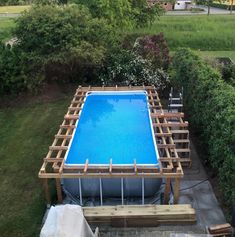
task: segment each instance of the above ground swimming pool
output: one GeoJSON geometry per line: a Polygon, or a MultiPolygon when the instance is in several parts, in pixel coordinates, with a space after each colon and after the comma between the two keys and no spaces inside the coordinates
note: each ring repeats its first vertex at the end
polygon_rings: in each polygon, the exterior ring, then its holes
{"type": "MultiPolygon", "coordinates": [[[[158,167],[158,154],[148,106],[148,98],[145,91],[127,91],[123,92],[117,91],[100,92],[96,91],[87,93],[79,119],[76,124],[72,139],[65,157],[65,167],[70,167],[82,165],[89,162],[89,167],[101,166],[105,166],[109,165],[111,160],[113,166],[133,166],[134,162],[137,166],[148,166],[153,168],[158,167]]],[[[161,183],[161,179],[149,178],[142,179],[136,178],[94,178],[70,179],[63,179],[64,186],[68,191],[76,195],[90,196],[98,196],[102,194],[104,196],[118,196],[122,195],[129,196],[138,196],[143,195],[143,184],[144,186],[144,196],[152,196],[158,189],[161,183]]]]}
{"type": "Polygon", "coordinates": [[[147,101],[147,97],[145,92],[91,92],[88,93],[79,119],[76,125],[76,129],[66,157],[65,165],[71,166],[80,164],[84,165],[88,158],[89,165],[107,165],[112,158],[112,165],[133,165],[135,159],[138,165],[158,165],[158,156],[153,134],[153,130],[151,124],[147,101]]]}

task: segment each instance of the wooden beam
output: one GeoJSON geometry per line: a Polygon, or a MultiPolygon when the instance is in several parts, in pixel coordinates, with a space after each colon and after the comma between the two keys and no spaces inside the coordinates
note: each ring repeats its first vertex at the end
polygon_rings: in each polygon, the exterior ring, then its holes
{"type": "Polygon", "coordinates": [[[79,117],[79,115],[68,115],[68,114],[64,116],[64,119],[69,120],[77,120],[79,117]]]}
{"type": "Polygon", "coordinates": [[[73,125],[60,125],[60,128],[71,129],[73,129],[77,126],[73,125]]]}
{"type": "Polygon", "coordinates": [[[166,123],[153,123],[153,127],[187,127],[188,125],[188,123],[186,122],[182,123],[176,122],[168,122],[166,123]]]}
{"type": "Polygon", "coordinates": [[[155,133],[155,136],[160,137],[171,137],[172,135],[172,133],[155,133]]]}
{"type": "Polygon", "coordinates": [[[136,159],[134,159],[134,172],[137,173],[137,168],[136,159]]]}
{"type": "Polygon", "coordinates": [[[59,178],[56,178],[55,180],[56,184],[57,198],[59,204],[62,204],[63,200],[62,193],[61,183],[59,178]]]}
{"type": "Polygon", "coordinates": [[[84,173],[86,173],[88,168],[88,162],[89,162],[87,158],[86,160],[84,169],[84,173]]]}
{"type": "Polygon", "coordinates": [[[118,206],[110,206],[88,207],[83,207],[83,212],[85,217],[89,224],[100,225],[123,226],[129,227],[132,226],[156,226],[160,223],[171,224],[177,224],[182,223],[187,224],[191,224],[196,222],[196,214],[194,209],[189,205],[122,205],[118,206]]]}
{"type": "Polygon", "coordinates": [[[63,158],[44,158],[44,161],[48,162],[48,163],[61,162],[65,159],[63,158]]]}
{"type": "Polygon", "coordinates": [[[55,135],[55,138],[60,139],[71,139],[72,137],[72,135],[64,135],[59,134],[55,135]]]}
{"type": "Polygon", "coordinates": [[[174,191],[174,204],[178,204],[179,196],[180,190],[179,192],[180,188],[180,179],[179,178],[175,178],[174,191]]]}
{"type": "Polygon", "coordinates": [[[170,185],[171,179],[170,178],[166,178],[166,180],[164,192],[164,199],[163,203],[166,204],[168,204],[169,200],[170,190],[170,185]]]}
{"type": "Polygon", "coordinates": [[[76,111],[76,112],[82,110],[82,108],[80,107],[68,107],[68,110],[69,112],[76,111]]]}
{"type": "Polygon", "coordinates": [[[175,148],[175,144],[157,144],[157,148],[165,148],[174,149],[175,148]]]}
{"type": "Polygon", "coordinates": [[[163,112],[165,113],[151,113],[151,117],[154,118],[182,118],[184,117],[184,113],[167,113],[163,112]]]}
{"type": "Polygon", "coordinates": [[[52,150],[67,150],[68,148],[68,146],[50,146],[49,149],[52,150]]]}
{"type": "Polygon", "coordinates": [[[112,159],[110,159],[109,169],[109,173],[112,173],[112,159]]]}
{"type": "Polygon", "coordinates": [[[43,184],[44,191],[45,195],[45,197],[47,204],[49,204],[50,206],[51,202],[51,197],[49,188],[48,183],[48,179],[46,178],[42,180],[43,184]]]}

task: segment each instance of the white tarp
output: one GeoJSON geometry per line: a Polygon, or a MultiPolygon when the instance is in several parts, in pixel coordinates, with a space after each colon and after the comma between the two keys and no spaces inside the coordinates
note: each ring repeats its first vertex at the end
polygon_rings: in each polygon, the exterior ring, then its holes
{"type": "Polygon", "coordinates": [[[49,211],[45,224],[44,224],[40,234],[40,237],[94,237],[94,235],[87,222],[84,217],[83,212],[81,206],[77,205],[73,205],[65,204],[67,205],[52,206],[49,211]]]}

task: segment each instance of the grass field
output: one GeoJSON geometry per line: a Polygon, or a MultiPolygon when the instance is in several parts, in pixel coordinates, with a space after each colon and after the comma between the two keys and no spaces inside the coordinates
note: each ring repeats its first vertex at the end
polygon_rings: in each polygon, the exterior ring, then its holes
{"type": "Polygon", "coordinates": [[[37,175],[43,159],[48,151],[48,147],[53,140],[54,135],[57,131],[60,123],[61,123],[72,95],[70,95],[54,102],[34,103],[14,108],[0,109],[0,135],[1,139],[0,154],[0,188],[1,192],[0,199],[1,206],[0,223],[0,237],[27,237],[38,236],[42,219],[45,209],[44,199],[42,195],[42,188],[37,175]]]}
{"type": "Polygon", "coordinates": [[[230,57],[235,64],[235,51],[195,51],[198,55],[204,57],[202,58],[207,58],[222,57],[230,57]]]}
{"type": "Polygon", "coordinates": [[[151,27],[144,28],[135,30],[136,33],[153,34],[163,32],[168,42],[169,46],[171,50],[175,50],[179,47],[189,47],[193,49],[199,50],[212,51],[220,51],[231,50],[235,51],[235,29],[234,25],[235,19],[235,15],[213,15],[209,16],[203,15],[196,16],[166,16],[160,17],[160,20],[155,22],[151,27]]]}
{"type": "Polygon", "coordinates": [[[0,6],[0,13],[16,13],[14,14],[20,13],[24,11],[29,9],[31,7],[28,5],[24,5],[26,6],[0,6]]]}
{"type": "Polygon", "coordinates": [[[155,22],[152,26],[144,28],[139,28],[130,33],[145,34],[154,34],[158,33],[163,32],[168,43],[168,45],[171,51],[174,51],[181,47],[188,47],[196,51],[200,55],[204,57],[225,57],[230,56],[235,62],[235,29],[234,25],[235,19],[235,15],[213,15],[209,16],[203,15],[199,15],[195,16],[166,16],[160,17],[160,20],[155,22]]]}
{"type": "Polygon", "coordinates": [[[10,18],[0,18],[0,41],[5,41],[11,38],[11,30],[14,28],[15,24],[14,20],[10,18]]]}

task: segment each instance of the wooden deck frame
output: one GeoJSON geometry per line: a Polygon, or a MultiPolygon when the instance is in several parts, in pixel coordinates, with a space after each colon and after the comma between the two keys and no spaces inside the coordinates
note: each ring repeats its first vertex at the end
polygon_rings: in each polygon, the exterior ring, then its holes
{"type": "Polygon", "coordinates": [[[174,127],[186,128],[188,124],[182,120],[184,113],[172,113],[164,112],[157,92],[154,86],[114,87],[83,87],[79,86],[70,105],[58,132],[52,144],[49,148],[49,151],[44,159],[38,175],[43,181],[46,199],[49,204],[50,200],[50,195],[48,185],[48,179],[55,179],[56,183],[57,194],[58,202],[62,202],[62,191],[60,185],[60,180],[68,178],[102,178],[131,177],[135,178],[137,177],[166,178],[167,181],[164,200],[166,204],[169,199],[169,185],[171,180],[175,178],[175,189],[175,204],[179,197],[179,182],[183,175],[183,171],[181,163],[184,161],[178,155],[172,135],[172,118],[176,118],[179,119],[175,122],[174,127]],[[144,90],[148,93],[148,102],[153,126],[156,139],[158,143],[157,145],[160,157],[159,160],[159,169],[138,165],[134,159],[133,162],[133,166],[116,166],[112,165],[112,159],[107,166],[100,167],[89,165],[88,159],[83,166],[64,167],[64,158],[74,131],[76,127],[76,123],[79,118],[79,113],[81,112],[87,92],[92,91],[131,91],[144,90]]]}

